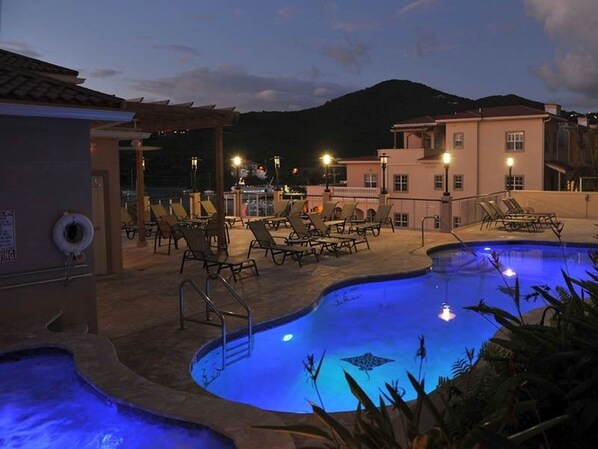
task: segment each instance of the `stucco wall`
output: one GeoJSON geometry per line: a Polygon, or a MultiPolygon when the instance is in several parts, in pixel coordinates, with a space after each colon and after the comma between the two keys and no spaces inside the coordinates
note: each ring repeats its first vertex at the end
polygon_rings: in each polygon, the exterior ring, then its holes
{"type": "Polygon", "coordinates": [[[534,191],[525,191],[512,191],[513,196],[524,207],[533,207],[535,211],[542,212],[555,212],[559,218],[585,218],[598,219],[598,193],[594,192],[534,191]]]}
{"type": "Polygon", "coordinates": [[[118,143],[117,139],[97,138],[92,139],[91,156],[91,165],[93,174],[103,176],[104,181],[106,224],[106,247],[108,262],[108,272],[113,273],[119,273],[123,271],[122,256],[122,247],[120,213],[120,188],[119,165],[119,154],[118,143]]]}
{"type": "MultiPolygon", "coordinates": [[[[9,288],[0,289],[0,325],[11,324],[18,320],[29,320],[41,316],[45,317],[62,310],[64,324],[86,322],[92,332],[97,332],[97,321],[95,279],[93,275],[73,280],[18,287],[14,286],[64,277],[65,256],[59,252],[52,238],[53,227],[64,211],[81,213],[89,217],[91,212],[89,136],[89,122],[82,120],[72,120],[0,116],[0,210],[13,210],[15,215],[17,261],[0,263],[0,286],[9,288]],[[31,273],[42,270],[47,271],[43,273],[31,273]]],[[[73,274],[86,275],[93,272],[93,255],[90,248],[84,251],[86,266],[76,268],[73,274]]]]}

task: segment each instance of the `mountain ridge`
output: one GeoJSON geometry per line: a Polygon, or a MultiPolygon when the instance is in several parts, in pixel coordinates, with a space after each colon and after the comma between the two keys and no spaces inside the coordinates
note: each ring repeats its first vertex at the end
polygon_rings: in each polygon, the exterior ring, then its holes
{"type": "MultiPolygon", "coordinates": [[[[319,157],[327,151],[336,158],[362,156],[375,153],[377,148],[392,147],[391,126],[397,122],[424,115],[432,116],[449,114],[475,108],[521,104],[543,110],[544,104],[511,94],[489,96],[474,100],[444,92],[414,81],[393,79],[329,100],[319,106],[297,111],[269,111],[241,113],[239,121],[234,127],[226,128],[224,138],[225,160],[236,154],[265,166],[272,173],[273,155],[281,156],[281,181],[304,184],[308,180],[302,174],[309,175],[310,167],[316,172],[320,169],[319,157]],[[297,167],[299,175],[292,179],[291,169],[297,167]]],[[[198,176],[200,189],[210,187],[201,174],[214,167],[214,144],[213,133],[208,130],[192,130],[185,134],[157,135],[148,140],[148,144],[160,146],[168,151],[152,152],[148,166],[154,168],[146,171],[146,177],[153,185],[171,185],[190,186],[190,156],[199,156],[201,160],[198,176]]],[[[130,156],[123,154],[121,158],[121,182],[128,181],[133,164],[130,156]]]]}

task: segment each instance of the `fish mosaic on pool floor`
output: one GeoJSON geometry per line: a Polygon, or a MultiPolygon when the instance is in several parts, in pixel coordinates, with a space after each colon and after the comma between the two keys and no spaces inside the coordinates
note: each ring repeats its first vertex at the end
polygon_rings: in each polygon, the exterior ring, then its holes
{"type": "Polygon", "coordinates": [[[355,366],[360,370],[365,372],[369,380],[369,371],[382,365],[391,362],[395,360],[376,356],[369,352],[362,355],[355,357],[342,358],[341,360],[350,363],[355,366]]]}

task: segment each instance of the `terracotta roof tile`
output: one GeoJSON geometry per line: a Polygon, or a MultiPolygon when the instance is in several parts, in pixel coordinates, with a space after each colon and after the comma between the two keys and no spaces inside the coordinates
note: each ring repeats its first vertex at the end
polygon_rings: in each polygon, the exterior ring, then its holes
{"type": "Polygon", "coordinates": [[[58,105],[89,107],[122,108],[124,100],[115,96],[109,95],[73,84],[46,77],[23,70],[0,66],[0,100],[6,101],[28,103],[44,103],[58,105]]]}
{"type": "Polygon", "coordinates": [[[72,76],[78,76],[78,71],[63,67],[39,60],[15,53],[0,48],[0,67],[11,67],[17,69],[21,69],[30,71],[72,76]]]}

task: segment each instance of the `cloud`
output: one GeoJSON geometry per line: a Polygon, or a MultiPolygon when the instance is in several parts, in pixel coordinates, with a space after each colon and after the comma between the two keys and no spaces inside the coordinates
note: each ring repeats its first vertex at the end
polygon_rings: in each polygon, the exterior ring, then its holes
{"type": "Polygon", "coordinates": [[[409,3],[398,10],[396,14],[398,16],[406,15],[418,10],[426,6],[436,3],[439,0],[416,0],[410,3],[409,3]]]}
{"type": "Polygon", "coordinates": [[[370,62],[369,45],[365,43],[347,41],[344,45],[336,46],[328,46],[323,49],[323,54],[336,61],[336,63],[350,71],[357,73],[360,73],[363,66],[370,62]]]}
{"type": "Polygon", "coordinates": [[[87,72],[88,77],[99,78],[110,78],[118,75],[124,72],[120,70],[110,69],[92,69],[87,72]]]}
{"type": "Polygon", "coordinates": [[[436,54],[451,51],[459,47],[461,45],[453,44],[440,43],[435,32],[429,32],[427,33],[421,34],[416,38],[415,47],[413,50],[403,50],[396,53],[401,57],[411,57],[415,56],[422,57],[432,54],[436,54]]]}
{"type": "Polygon", "coordinates": [[[581,95],[589,100],[598,98],[598,47],[596,43],[596,30],[598,30],[598,10],[594,0],[523,0],[527,11],[532,17],[540,22],[548,36],[554,41],[556,48],[553,60],[531,68],[530,72],[544,81],[547,88],[554,90],[568,90],[581,95]]]}
{"type": "Polygon", "coordinates": [[[42,55],[37,52],[30,47],[27,43],[11,41],[0,41],[0,48],[32,58],[41,59],[42,55]]]}
{"type": "Polygon", "coordinates": [[[380,28],[380,24],[373,22],[354,22],[338,20],[334,20],[331,25],[333,30],[340,30],[350,32],[369,30],[375,30],[380,28]]]}
{"type": "Polygon", "coordinates": [[[166,45],[154,44],[153,47],[154,48],[161,50],[173,51],[176,52],[183,53],[189,56],[200,56],[201,54],[195,49],[191,47],[185,45],[171,44],[166,45]]]}
{"type": "Polygon", "coordinates": [[[198,67],[173,76],[154,80],[132,80],[128,87],[148,97],[148,94],[156,99],[170,98],[174,102],[194,101],[197,105],[208,104],[215,104],[219,107],[235,106],[241,112],[265,110],[276,110],[281,111],[298,110],[320,105],[326,101],[353,91],[353,87],[296,78],[253,75],[236,66],[225,66],[215,69],[204,67],[198,67]]]}

